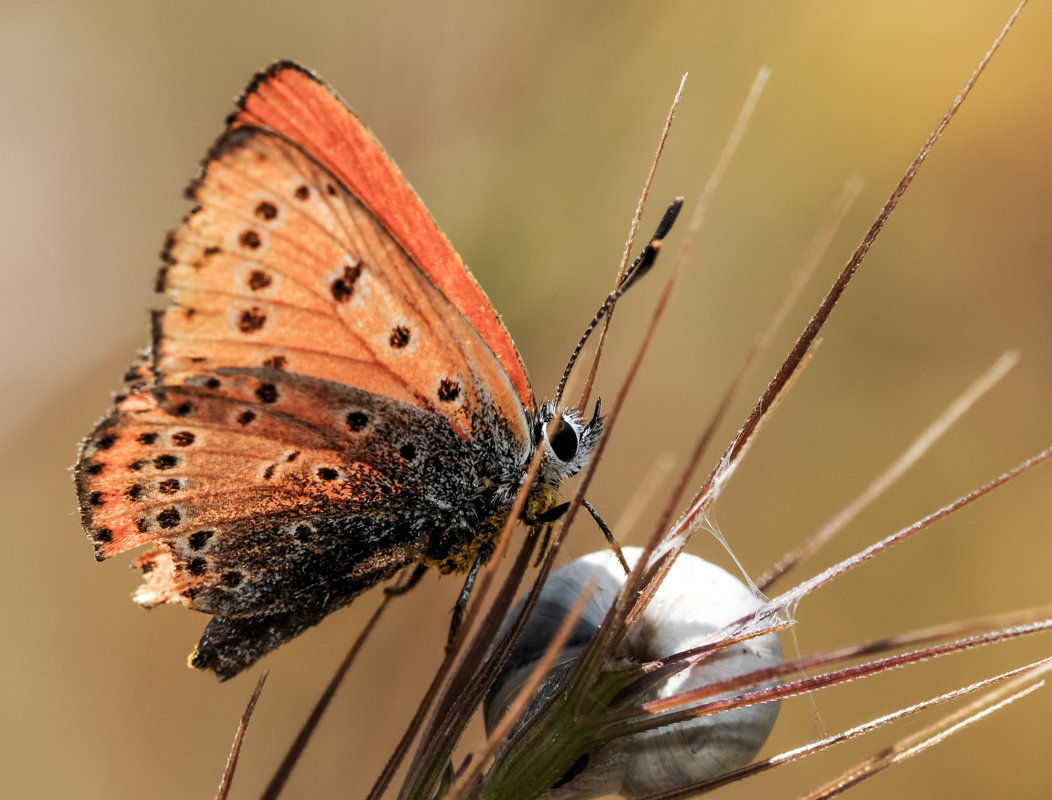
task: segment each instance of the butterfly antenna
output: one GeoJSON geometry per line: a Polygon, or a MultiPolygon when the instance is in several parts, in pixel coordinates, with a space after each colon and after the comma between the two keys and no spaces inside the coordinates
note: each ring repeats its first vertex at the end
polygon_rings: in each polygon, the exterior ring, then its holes
{"type": "Polygon", "coordinates": [[[623,294],[651,269],[661,248],[663,240],[671,229],[681,210],[684,202],[684,198],[676,198],[670,205],[664,214],[655,232],[634,262],[625,272],[624,278],[607,296],[588,325],[571,355],[558,386],[555,400],[556,406],[560,403],[570,373],[591,334],[623,294]]]}

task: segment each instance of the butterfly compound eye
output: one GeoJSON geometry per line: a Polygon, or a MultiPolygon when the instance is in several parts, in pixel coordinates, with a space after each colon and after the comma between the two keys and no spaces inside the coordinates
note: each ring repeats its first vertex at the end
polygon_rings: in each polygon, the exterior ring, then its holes
{"type": "Polygon", "coordinates": [[[577,456],[579,440],[577,432],[573,425],[564,418],[560,418],[554,430],[548,434],[549,445],[556,456],[563,462],[569,462],[577,456]]]}

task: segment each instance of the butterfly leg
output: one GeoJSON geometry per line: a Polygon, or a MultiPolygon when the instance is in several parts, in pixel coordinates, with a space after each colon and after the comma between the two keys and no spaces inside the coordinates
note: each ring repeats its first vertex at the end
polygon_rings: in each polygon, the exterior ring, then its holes
{"type": "MultiPolygon", "coordinates": [[[[536,555],[533,562],[534,569],[539,567],[543,561],[549,547],[553,530],[553,524],[547,524],[543,526],[543,530],[540,534],[540,540],[536,555]]],[[[531,528],[531,534],[535,534],[537,528],[531,528]]]]}
{"type": "Polygon", "coordinates": [[[398,583],[384,588],[384,592],[389,596],[398,596],[406,593],[417,585],[429,568],[425,563],[417,563],[407,579],[404,583],[398,583]]]}
{"type": "Polygon", "coordinates": [[[582,499],[582,503],[589,512],[603,533],[607,541],[608,546],[617,558],[627,576],[631,571],[619,544],[611,530],[589,501],[582,499]]]}
{"type": "Polygon", "coordinates": [[[480,567],[487,561],[491,553],[487,549],[485,552],[481,551],[469,570],[466,579],[453,610],[449,633],[446,646],[447,650],[451,648],[462,624],[465,610],[480,567]]]}
{"type": "Polygon", "coordinates": [[[565,502],[548,509],[540,514],[538,514],[534,519],[526,521],[530,524],[554,522],[561,518],[568,510],[571,504],[570,502],[565,502]]]}
{"type": "Polygon", "coordinates": [[[552,523],[561,518],[569,509],[571,502],[566,502],[557,505],[538,515],[533,520],[526,520],[526,524],[530,527],[531,531],[535,531],[543,525],[543,531],[534,561],[534,567],[538,567],[543,561],[549,545],[553,528],[552,523]]]}

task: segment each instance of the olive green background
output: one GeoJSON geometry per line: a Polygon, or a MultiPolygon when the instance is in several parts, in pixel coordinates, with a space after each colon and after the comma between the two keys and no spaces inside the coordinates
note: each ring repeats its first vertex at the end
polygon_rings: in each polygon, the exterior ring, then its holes
{"type": "MultiPolygon", "coordinates": [[[[683,72],[691,73],[646,217],[648,230],[672,196],[697,197],[758,66],[769,64],[774,76],[678,287],[589,496],[615,527],[634,489],[664,452],[683,460],[840,185],[857,170],[867,183],[825,261],[716,440],[727,442],[830,281],[1012,9],[1010,2],[584,3],[89,3],[8,1],[0,11],[0,159],[0,216],[3,540],[0,776],[7,797],[192,798],[212,796],[257,669],[223,686],[183,664],[206,619],[177,607],[144,613],[127,599],[137,582],[128,555],[98,566],[79,526],[68,467],[135,350],[145,342],[158,249],[188,206],[180,195],[245,82],[273,59],[293,58],[318,70],[375,130],[503,314],[541,395],[550,394],[578,334],[610,284],[666,109],[683,72]]],[[[928,457],[798,576],[802,578],[964,493],[1052,442],[1052,283],[1051,8],[1041,2],[1028,9],[878,242],[831,321],[816,356],[726,491],[715,519],[747,569],[755,576],[859,491],[950,399],[1007,348],[1019,349],[1022,363],[928,457]]],[[[1045,466],[802,603],[786,650],[808,653],[956,619],[1049,603],[1051,472],[1045,466]]],[[[288,797],[362,796],[377,774],[437,663],[459,580],[430,578],[394,606],[369,644],[289,786],[288,797]]],[[[854,797],[1041,797],[1051,788],[1047,689],[855,791],[854,797]]],[[[785,703],[769,754],[1049,653],[1048,636],[943,660],[785,703]]],[[[246,741],[234,797],[256,797],[333,668],[380,597],[375,591],[264,661],[272,674],[246,741]]],[[[908,730],[902,726],[726,791],[728,797],[794,797],[908,730]]],[[[598,391],[612,401],[673,259],[667,257],[619,309],[598,391]]],[[[659,492],[623,539],[639,543],[666,496],[659,492]]],[[[569,549],[579,553],[601,547],[595,527],[581,519],[569,549]]],[[[699,532],[691,550],[727,563],[711,536],[699,532]]],[[[683,237],[683,224],[668,241],[672,254],[683,237]]]]}

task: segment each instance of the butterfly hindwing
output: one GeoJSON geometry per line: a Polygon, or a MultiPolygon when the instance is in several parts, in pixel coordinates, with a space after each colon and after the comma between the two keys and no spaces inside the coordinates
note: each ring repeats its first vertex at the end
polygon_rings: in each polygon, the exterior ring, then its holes
{"type": "Polygon", "coordinates": [[[210,641],[221,641],[215,631],[232,628],[234,619],[257,620],[241,627],[254,631],[300,630],[304,618],[317,620],[402,567],[429,556],[436,546],[441,554],[471,547],[480,527],[472,513],[482,477],[499,471],[497,455],[488,444],[468,457],[465,443],[442,416],[358,389],[270,369],[220,371],[178,387],[147,386],[127,396],[84,445],[77,476],[86,528],[92,532],[100,558],[146,543],[154,546],[135,562],[145,575],[135,599],[145,607],[176,600],[194,609],[231,619],[213,629],[210,641]],[[297,620],[295,625],[278,624],[278,616],[297,620]],[[460,540],[449,540],[449,531],[459,532],[460,540]]]}

